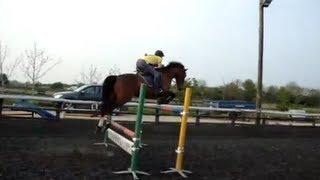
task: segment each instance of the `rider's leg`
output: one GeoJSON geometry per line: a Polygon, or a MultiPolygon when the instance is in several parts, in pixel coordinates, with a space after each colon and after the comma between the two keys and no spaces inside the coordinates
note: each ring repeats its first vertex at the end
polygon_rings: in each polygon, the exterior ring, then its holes
{"type": "Polygon", "coordinates": [[[161,73],[155,70],[153,71],[155,71],[154,74],[154,81],[155,87],[153,87],[157,90],[161,91],[162,89],[162,80],[161,73]]]}
{"type": "Polygon", "coordinates": [[[136,68],[137,70],[145,72],[146,65],[147,65],[145,61],[141,59],[139,59],[136,63],[136,68]]]}
{"type": "Polygon", "coordinates": [[[161,92],[162,90],[161,88],[162,84],[161,73],[155,70],[155,68],[151,65],[147,64],[144,60],[138,60],[136,66],[138,67],[136,68],[142,71],[142,72],[152,74],[153,78],[154,78],[153,83],[153,88],[157,91],[161,92]]]}
{"type": "Polygon", "coordinates": [[[138,60],[137,63],[137,67],[145,73],[148,73],[154,75],[155,69],[154,71],[154,67],[148,64],[143,60],[138,60]]]}

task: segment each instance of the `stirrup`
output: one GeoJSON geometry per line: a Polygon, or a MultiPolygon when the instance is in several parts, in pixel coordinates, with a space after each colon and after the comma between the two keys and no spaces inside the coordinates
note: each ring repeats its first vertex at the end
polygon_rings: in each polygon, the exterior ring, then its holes
{"type": "Polygon", "coordinates": [[[154,91],[156,95],[160,95],[164,93],[164,90],[162,89],[154,89],[154,91]]]}

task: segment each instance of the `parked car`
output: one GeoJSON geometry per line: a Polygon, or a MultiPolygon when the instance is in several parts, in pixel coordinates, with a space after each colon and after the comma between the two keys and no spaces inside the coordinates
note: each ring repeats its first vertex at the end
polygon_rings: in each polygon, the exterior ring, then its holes
{"type": "MultiPolygon", "coordinates": [[[[101,101],[102,99],[102,85],[84,85],[72,91],[57,92],[53,94],[53,97],[56,98],[60,98],[74,100],[93,101],[101,101]]],[[[67,104],[66,106],[78,109],[90,109],[94,108],[90,105],[92,104],[67,104]]]]}
{"type": "MultiPolygon", "coordinates": [[[[74,100],[93,101],[102,101],[102,85],[84,85],[78,88],[73,91],[57,92],[53,94],[53,97],[56,98],[60,98],[74,100]]],[[[92,107],[91,105],[87,104],[73,104],[72,107],[74,108],[78,108],[91,109],[92,107]]],[[[115,108],[113,115],[117,115],[120,113],[120,109],[118,107],[116,110],[115,108]]]]}
{"type": "Polygon", "coordinates": [[[239,109],[256,109],[256,107],[255,103],[248,102],[239,100],[219,100],[215,101],[211,101],[209,104],[210,107],[220,108],[224,108],[239,109]]]}
{"type": "MultiPolygon", "coordinates": [[[[220,108],[237,109],[256,109],[256,104],[254,103],[244,101],[240,100],[214,100],[216,101],[211,101],[206,103],[207,106],[215,108],[220,108]]],[[[229,118],[234,119],[244,114],[240,112],[228,112],[228,114],[229,118]]],[[[212,114],[221,114],[218,112],[212,112],[214,113],[209,113],[212,114]]]]}
{"type": "Polygon", "coordinates": [[[79,100],[96,101],[101,101],[102,99],[102,85],[84,85],[80,87],[73,91],[57,92],[53,94],[54,99],[55,98],[59,98],[75,100],[79,100]]]}

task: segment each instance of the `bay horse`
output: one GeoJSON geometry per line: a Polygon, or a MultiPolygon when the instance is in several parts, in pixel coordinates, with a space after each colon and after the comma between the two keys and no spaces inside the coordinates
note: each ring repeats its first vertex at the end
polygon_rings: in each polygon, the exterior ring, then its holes
{"type": "MultiPolygon", "coordinates": [[[[138,73],[136,74],[131,73],[131,74],[112,75],[107,77],[103,82],[102,93],[102,103],[100,107],[100,119],[96,129],[96,134],[101,130],[105,123],[104,116],[107,115],[110,119],[113,110],[123,105],[128,102],[134,97],[139,97],[140,87],[141,83],[146,83],[142,75],[138,73]]],[[[170,62],[169,65],[155,69],[161,73],[162,81],[162,85],[163,93],[159,94],[154,92],[154,90],[149,86],[147,85],[146,98],[152,99],[159,98],[158,101],[159,104],[165,104],[170,102],[175,96],[175,94],[169,90],[172,80],[175,79],[177,88],[179,91],[183,89],[187,69],[185,69],[184,65],[178,62],[170,62]]],[[[108,128],[108,126],[110,123],[104,126],[108,128]]]]}

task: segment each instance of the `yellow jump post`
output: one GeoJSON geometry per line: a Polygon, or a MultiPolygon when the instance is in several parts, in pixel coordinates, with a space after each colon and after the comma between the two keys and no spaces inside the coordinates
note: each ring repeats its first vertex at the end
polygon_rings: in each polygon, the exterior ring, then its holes
{"type": "Polygon", "coordinates": [[[179,142],[178,146],[176,150],[177,155],[175,168],[170,168],[170,170],[160,172],[166,174],[171,173],[175,173],[175,172],[179,173],[182,177],[187,178],[187,175],[184,173],[192,173],[192,172],[187,170],[183,170],[183,161],[185,141],[186,137],[187,121],[189,113],[189,109],[191,98],[191,88],[186,88],[184,103],[184,108],[182,114],[180,130],[179,138],[179,142]]]}

